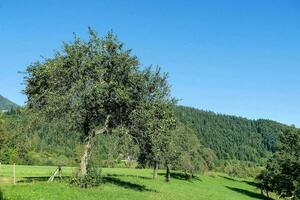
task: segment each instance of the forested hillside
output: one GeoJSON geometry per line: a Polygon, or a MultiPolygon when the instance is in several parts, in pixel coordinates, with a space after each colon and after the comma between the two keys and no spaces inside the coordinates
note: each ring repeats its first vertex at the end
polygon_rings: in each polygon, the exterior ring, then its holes
{"type": "Polygon", "coordinates": [[[270,152],[274,152],[276,149],[276,142],[279,134],[288,128],[288,126],[269,120],[250,120],[245,118],[227,115],[217,114],[212,112],[204,111],[193,108],[181,106],[177,106],[175,110],[177,118],[181,123],[190,128],[193,129],[203,145],[213,150],[219,159],[233,159],[258,162],[263,158],[267,157],[270,152]]]}
{"type": "Polygon", "coordinates": [[[17,108],[19,106],[1,95],[0,96],[0,111],[3,110],[9,110],[13,108],[17,108]]]}
{"type": "MultiPolygon", "coordinates": [[[[235,160],[252,161],[258,163],[268,157],[268,155],[276,150],[276,143],[278,134],[287,129],[288,126],[269,120],[249,120],[244,118],[226,115],[217,114],[188,107],[176,106],[175,113],[178,120],[178,125],[183,127],[181,130],[193,138],[198,137],[200,144],[209,149],[212,149],[219,160],[235,160]],[[192,137],[195,134],[197,137],[192,137]]],[[[11,163],[16,162],[20,164],[43,164],[54,165],[58,163],[66,165],[75,165],[79,160],[79,154],[82,150],[82,145],[78,134],[74,132],[69,132],[67,122],[59,121],[49,123],[40,119],[39,116],[32,115],[24,110],[18,110],[5,114],[2,118],[2,126],[0,123],[0,129],[1,135],[0,139],[1,149],[0,147],[1,154],[0,158],[2,163],[11,163]],[[37,117],[40,122],[36,125],[37,117]]],[[[128,137],[124,136],[120,137],[116,135],[103,135],[98,138],[98,144],[94,151],[94,157],[101,157],[101,159],[107,166],[113,166],[117,164],[117,160],[121,160],[130,156],[137,159],[138,152],[138,148],[128,137]]]]}

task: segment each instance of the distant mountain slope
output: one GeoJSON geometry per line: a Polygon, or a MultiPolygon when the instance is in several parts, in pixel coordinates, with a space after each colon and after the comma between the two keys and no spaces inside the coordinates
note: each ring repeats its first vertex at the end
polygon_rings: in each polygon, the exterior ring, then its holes
{"type": "Polygon", "coordinates": [[[1,95],[0,96],[0,111],[3,110],[12,110],[10,109],[15,108],[19,107],[19,106],[6,98],[1,95]]]}
{"type": "Polygon", "coordinates": [[[288,126],[269,120],[250,120],[245,118],[233,116],[218,114],[184,106],[178,106],[175,110],[178,120],[183,124],[194,130],[202,144],[214,150],[219,159],[235,159],[249,161],[259,161],[263,158],[266,158],[270,153],[276,151],[276,143],[278,135],[289,127],[288,126]]]}

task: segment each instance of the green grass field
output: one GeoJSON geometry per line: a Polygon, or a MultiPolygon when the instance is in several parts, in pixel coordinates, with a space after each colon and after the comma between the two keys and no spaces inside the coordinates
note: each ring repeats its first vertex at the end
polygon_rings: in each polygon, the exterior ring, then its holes
{"type": "MultiPolygon", "coordinates": [[[[4,195],[4,199],[15,200],[103,200],[129,200],[171,200],[175,199],[182,200],[237,200],[264,199],[259,190],[255,187],[255,183],[250,179],[236,179],[220,173],[208,173],[197,178],[191,181],[184,180],[181,175],[176,173],[172,175],[172,179],[170,183],[164,182],[164,171],[160,171],[159,176],[157,180],[152,180],[151,169],[104,169],[102,170],[105,181],[101,186],[90,189],[81,189],[66,182],[62,182],[56,181],[52,183],[45,181],[37,181],[32,177],[45,177],[49,176],[55,171],[56,167],[36,166],[16,166],[16,173],[18,182],[16,186],[12,185],[12,166],[2,165],[0,168],[0,187],[4,195]],[[31,180],[31,182],[26,182],[26,180],[31,180]]],[[[66,167],[63,170],[63,175],[72,175],[76,170],[76,168],[66,167]]]]}

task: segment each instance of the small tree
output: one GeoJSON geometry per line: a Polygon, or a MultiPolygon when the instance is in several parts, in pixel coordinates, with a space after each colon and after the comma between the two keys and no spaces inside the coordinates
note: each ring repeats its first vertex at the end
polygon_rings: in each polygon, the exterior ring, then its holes
{"type": "Polygon", "coordinates": [[[278,150],[268,162],[267,164],[266,171],[263,171],[258,177],[262,190],[269,191],[273,191],[277,193],[281,197],[291,197],[294,199],[299,199],[300,169],[300,131],[296,129],[292,128],[286,131],[280,135],[279,139],[279,143],[278,150]]]}
{"type": "Polygon", "coordinates": [[[154,73],[151,73],[151,69],[149,67],[145,72],[145,79],[148,80],[145,87],[147,92],[146,97],[143,102],[140,106],[139,109],[134,112],[131,119],[132,123],[131,131],[133,129],[133,135],[136,141],[140,148],[140,152],[139,163],[144,166],[148,164],[153,164],[153,178],[157,178],[157,172],[159,164],[163,162],[164,158],[169,155],[167,155],[167,149],[169,144],[172,139],[171,131],[175,126],[175,121],[173,111],[173,107],[176,102],[177,101],[170,96],[170,90],[169,86],[167,82],[167,74],[161,75],[159,67],[154,73]],[[156,91],[155,93],[152,91],[156,91]]]}
{"type": "Polygon", "coordinates": [[[256,177],[256,181],[257,180],[260,182],[261,194],[264,194],[264,191],[267,195],[268,198],[269,196],[269,191],[272,191],[272,186],[274,183],[274,181],[272,173],[267,172],[269,171],[264,170],[256,177]]]}
{"type": "Polygon", "coordinates": [[[178,138],[175,131],[174,130],[170,130],[165,138],[164,148],[162,148],[163,153],[164,155],[162,159],[166,168],[166,181],[169,182],[171,178],[171,171],[174,166],[178,165],[180,153],[178,142],[178,138]]]}
{"type": "Polygon", "coordinates": [[[214,153],[211,149],[206,148],[202,146],[194,132],[189,128],[182,126],[184,125],[179,125],[176,131],[177,144],[178,154],[177,153],[178,158],[173,160],[176,164],[176,168],[183,170],[186,175],[188,179],[193,178],[195,174],[212,168],[216,157],[214,153]]]}

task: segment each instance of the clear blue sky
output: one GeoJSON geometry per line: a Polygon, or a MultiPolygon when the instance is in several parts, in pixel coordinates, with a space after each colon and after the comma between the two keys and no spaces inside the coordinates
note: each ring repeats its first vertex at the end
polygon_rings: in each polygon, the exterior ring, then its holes
{"type": "Polygon", "coordinates": [[[173,95],[181,99],[180,104],[227,114],[232,114],[252,118],[265,118],[275,120],[300,127],[300,0],[211,0],[207,1],[193,0],[146,1],[136,0],[106,0],[84,1],[58,0],[28,1],[0,0],[0,94],[1,94],[22,105],[26,99],[21,93],[22,87],[22,74],[16,73],[23,70],[31,63],[38,60],[43,56],[47,57],[52,56],[55,49],[59,49],[63,41],[71,41],[73,31],[81,36],[86,37],[87,26],[91,26],[102,35],[112,28],[119,37],[140,59],[143,65],[158,64],[162,66],[163,70],[169,72],[173,95]]]}

